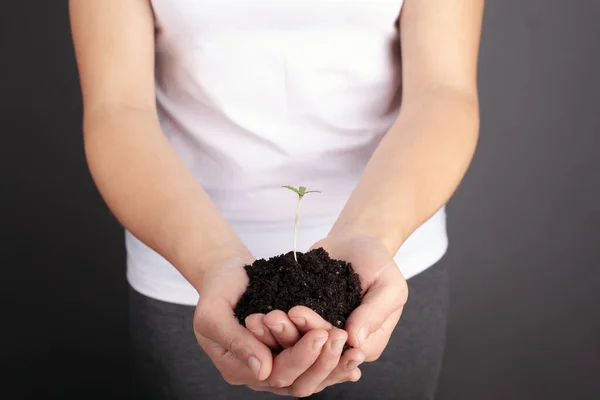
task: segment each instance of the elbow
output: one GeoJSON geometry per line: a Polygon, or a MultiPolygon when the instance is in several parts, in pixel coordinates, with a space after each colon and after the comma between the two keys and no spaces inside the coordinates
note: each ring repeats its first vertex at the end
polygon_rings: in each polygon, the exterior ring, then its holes
{"type": "Polygon", "coordinates": [[[89,166],[92,171],[98,168],[103,168],[116,157],[130,153],[136,146],[149,140],[155,132],[160,132],[158,118],[155,111],[151,108],[133,107],[128,105],[108,103],[92,107],[84,107],[83,126],[83,139],[85,155],[89,166]]]}
{"type": "Polygon", "coordinates": [[[472,157],[476,149],[479,138],[480,126],[480,113],[478,97],[476,93],[461,91],[456,91],[451,97],[451,112],[454,113],[457,120],[457,128],[453,134],[462,136],[460,138],[468,149],[472,157]]]}
{"type": "Polygon", "coordinates": [[[411,115],[428,116],[428,119],[433,118],[447,126],[453,126],[458,129],[450,129],[454,135],[459,131],[461,135],[465,135],[464,139],[475,142],[477,141],[479,135],[480,125],[480,110],[478,93],[475,85],[462,86],[456,85],[441,84],[422,88],[418,90],[412,90],[403,97],[402,107],[407,115],[411,115]]]}
{"type": "Polygon", "coordinates": [[[448,85],[435,88],[432,92],[431,97],[436,99],[433,101],[438,103],[440,108],[445,109],[450,118],[454,119],[458,129],[453,133],[464,135],[463,139],[471,143],[475,146],[478,140],[480,128],[480,114],[479,99],[476,86],[466,87],[452,86],[448,85]]]}

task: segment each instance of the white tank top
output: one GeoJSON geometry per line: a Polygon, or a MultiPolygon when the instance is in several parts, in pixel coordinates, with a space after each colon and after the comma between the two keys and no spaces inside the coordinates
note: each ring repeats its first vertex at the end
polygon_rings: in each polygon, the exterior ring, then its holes
{"type": "MultiPolygon", "coordinates": [[[[298,250],[304,251],[327,234],[343,207],[377,145],[397,118],[400,68],[397,22],[403,0],[152,0],[157,26],[156,45],[156,95],[162,131],[255,257],[262,258],[290,251],[293,244],[293,222],[296,198],[294,194],[280,187],[284,185],[302,185],[323,193],[307,196],[303,201],[299,225],[298,250]]],[[[128,280],[137,291],[156,299],[183,304],[196,304],[199,296],[187,281],[164,259],[127,232],[128,280]]],[[[443,208],[409,238],[395,257],[399,267],[407,279],[437,262],[446,251],[445,213],[443,208]]]]}

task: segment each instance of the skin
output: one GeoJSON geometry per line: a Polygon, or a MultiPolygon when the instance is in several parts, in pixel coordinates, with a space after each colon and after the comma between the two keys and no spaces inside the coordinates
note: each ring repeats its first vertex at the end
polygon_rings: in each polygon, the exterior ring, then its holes
{"type": "Polygon", "coordinates": [[[208,354],[227,382],[258,390],[303,397],[337,383],[360,379],[359,363],[376,360],[385,347],[407,297],[406,282],[391,258],[407,237],[448,200],[460,182],[474,153],[478,131],[478,106],[476,84],[476,68],[483,0],[406,0],[401,17],[401,37],[403,60],[402,111],[371,159],[349,201],[328,236],[315,245],[324,247],[335,257],[351,261],[361,277],[365,297],[362,305],[351,315],[344,330],[335,329],[307,308],[297,307],[289,311],[248,317],[246,330],[234,319],[232,309],[248,283],[243,265],[253,262],[253,257],[221,215],[161,132],[155,105],[154,78],[154,22],[149,0],[70,0],[71,23],[83,94],[85,151],[92,177],[106,202],[121,224],[174,265],[201,295],[194,319],[194,331],[202,349],[208,354]],[[347,340],[354,348],[339,356],[339,343],[347,340]]]}

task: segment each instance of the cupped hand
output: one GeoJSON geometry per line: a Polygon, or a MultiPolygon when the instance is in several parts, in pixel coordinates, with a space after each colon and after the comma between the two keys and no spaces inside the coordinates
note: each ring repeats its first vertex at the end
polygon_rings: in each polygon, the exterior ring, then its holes
{"type": "Polygon", "coordinates": [[[298,338],[275,357],[270,348],[260,340],[248,329],[240,325],[233,312],[235,305],[247,287],[248,279],[243,266],[252,262],[251,259],[231,258],[217,264],[205,272],[200,291],[200,297],[194,317],[194,331],[199,344],[228,383],[234,385],[245,385],[256,390],[301,397],[310,394],[305,391],[306,384],[292,386],[295,382],[312,381],[319,372],[324,360],[332,364],[331,358],[335,358],[335,354],[330,357],[322,356],[324,346],[332,341],[347,340],[345,331],[333,332],[324,329],[316,328],[298,338]]]}
{"type": "Polygon", "coordinates": [[[273,366],[273,357],[270,349],[253,335],[249,330],[240,325],[233,312],[236,303],[246,289],[249,280],[243,266],[252,263],[251,257],[233,257],[214,264],[204,274],[200,291],[200,297],[194,316],[194,330],[198,343],[211,360],[227,382],[234,385],[256,385],[263,381],[271,374],[273,366]]]}
{"type": "Polygon", "coordinates": [[[305,397],[318,392],[329,386],[348,381],[357,382],[362,374],[358,367],[366,357],[360,349],[348,349],[342,356],[342,350],[349,337],[345,331],[334,327],[311,310],[305,307],[295,307],[287,314],[282,311],[276,310],[266,315],[258,314],[249,315],[246,319],[246,325],[256,336],[260,340],[267,345],[275,352],[282,351],[275,357],[275,367],[271,375],[262,386],[252,388],[260,391],[269,386],[279,388],[275,393],[297,397],[305,397]],[[298,346],[307,337],[313,336],[318,332],[328,332],[327,341],[319,349],[317,354],[311,353],[312,364],[303,364],[302,368],[294,368],[294,374],[287,372],[290,368],[284,364],[293,365],[291,361],[294,354],[299,358],[303,358],[308,361],[306,356],[301,357],[297,354],[298,346]]]}
{"type": "Polygon", "coordinates": [[[360,306],[354,310],[348,318],[344,328],[348,334],[348,344],[365,352],[367,362],[375,361],[379,358],[387,345],[393,331],[399,320],[408,296],[408,287],[405,279],[394,261],[393,256],[383,243],[366,235],[354,233],[331,235],[315,244],[312,248],[318,248],[322,247],[329,252],[330,257],[350,262],[354,270],[360,277],[363,296],[360,306]]]}
{"type": "MultiPolygon", "coordinates": [[[[320,375],[324,380],[313,388],[313,392],[318,392],[331,385],[349,380],[354,382],[360,378],[360,370],[356,367],[363,361],[376,361],[384,350],[399,319],[408,295],[406,282],[387,248],[376,240],[363,235],[347,234],[343,236],[330,236],[316,243],[313,248],[323,247],[328,251],[331,257],[351,262],[355,271],[361,278],[363,297],[361,304],[349,317],[344,327],[348,335],[348,343],[355,348],[345,352],[334,369],[326,376],[320,375]]],[[[306,307],[295,307],[286,314],[280,311],[273,311],[265,316],[257,314],[248,317],[246,323],[262,342],[274,350],[294,345],[303,333],[316,329],[324,329],[331,332],[335,328],[313,311],[306,307]]]]}

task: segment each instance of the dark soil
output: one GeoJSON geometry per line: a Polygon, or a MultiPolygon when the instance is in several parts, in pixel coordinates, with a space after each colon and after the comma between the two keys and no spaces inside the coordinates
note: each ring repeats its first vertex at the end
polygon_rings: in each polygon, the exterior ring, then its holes
{"type": "Polygon", "coordinates": [[[249,278],[249,285],[236,306],[234,312],[240,323],[245,326],[245,317],[255,313],[261,313],[266,314],[273,310],[281,310],[287,313],[293,307],[299,305],[309,307],[334,326],[343,328],[348,317],[353,310],[361,304],[361,289],[359,276],[354,271],[350,263],[330,258],[328,252],[320,248],[306,253],[297,252],[298,262],[294,259],[293,252],[273,257],[268,260],[263,259],[257,260],[251,265],[244,266],[249,278]]]}

